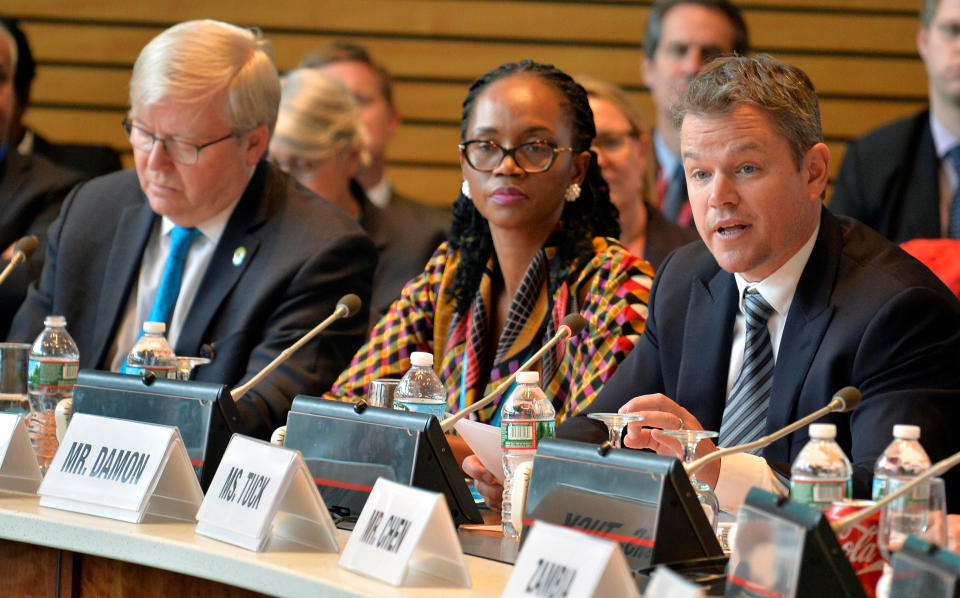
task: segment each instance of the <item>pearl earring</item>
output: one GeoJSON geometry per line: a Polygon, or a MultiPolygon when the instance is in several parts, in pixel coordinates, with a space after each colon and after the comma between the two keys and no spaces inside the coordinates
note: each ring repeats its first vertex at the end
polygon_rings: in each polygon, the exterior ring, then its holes
{"type": "Polygon", "coordinates": [[[571,183],[566,190],[564,195],[565,201],[570,202],[576,201],[579,196],[581,192],[581,188],[579,184],[575,183],[571,183]]]}
{"type": "Polygon", "coordinates": [[[461,187],[461,194],[468,199],[472,199],[469,185],[467,181],[463,179],[461,187]]]}

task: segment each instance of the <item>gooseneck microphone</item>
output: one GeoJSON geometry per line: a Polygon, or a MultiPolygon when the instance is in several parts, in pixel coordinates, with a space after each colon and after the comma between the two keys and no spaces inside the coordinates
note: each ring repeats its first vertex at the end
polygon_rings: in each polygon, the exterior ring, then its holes
{"type": "Polygon", "coordinates": [[[960,452],[959,452],[938,462],[909,482],[888,494],[874,504],[866,508],[831,523],[832,529],[838,533],[856,524],[863,519],[882,509],[888,504],[897,498],[911,491],[920,484],[932,477],[936,477],[948,471],[960,462],[960,452]]]}
{"type": "Polygon", "coordinates": [[[283,351],[271,362],[246,383],[232,390],[231,395],[234,401],[239,401],[242,396],[291,356],[295,352],[338,319],[350,317],[360,309],[362,302],[356,294],[347,294],[339,300],[333,313],[292,345],[283,351]]]}
{"type": "Polygon", "coordinates": [[[16,266],[31,256],[38,246],[38,237],[31,235],[20,238],[15,244],[13,255],[10,261],[0,274],[0,285],[5,281],[16,266]]]}
{"type": "Polygon", "coordinates": [[[829,413],[836,412],[840,413],[852,411],[859,405],[862,399],[860,391],[852,386],[847,386],[835,393],[831,401],[826,406],[771,434],[749,443],[732,447],[723,448],[697,459],[685,467],[688,474],[693,474],[707,464],[730,454],[746,452],[758,448],[762,448],[829,413]]]}
{"type": "Polygon", "coordinates": [[[567,315],[561,322],[555,335],[513,373],[505,379],[490,393],[478,401],[441,422],[441,427],[444,432],[449,431],[458,420],[488,405],[511,385],[519,372],[524,371],[533,366],[542,356],[548,350],[558,343],[579,334],[586,325],[586,321],[578,312],[567,315]]]}

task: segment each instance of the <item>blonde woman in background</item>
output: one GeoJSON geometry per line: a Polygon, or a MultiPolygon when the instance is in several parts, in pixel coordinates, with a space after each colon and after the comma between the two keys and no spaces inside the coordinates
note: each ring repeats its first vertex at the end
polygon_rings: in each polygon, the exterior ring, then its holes
{"type": "Polygon", "coordinates": [[[654,179],[650,158],[651,142],[646,125],[638,109],[621,88],[609,82],[587,75],[577,75],[576,80],[586,89],[597,132],[592,148],[596,153],[603,177],[609,186],[610,198],[620,213],[619,219],[621,230],[620,241],[633,253],[644,258],[656,269],[669,252],[676,248],[699,238],[695,229],[678,226],[664,217],[652,203],[654,179]]]}
{"type": "Polygon", "coordinates": [[[391,214],[389,218],[368,200],[354,177],[366,159],[365,138],[356,101],[340,82],[313,69],[296,69],[282,79],[282,94],[277,123],[270,145],[270,159],[308,188],[345,211],[358,221],[376,245],[379,259],[374,278],[370,310],[371,324],[376,322],[399,296],[404,284],[422,271],[432,253],[443,240],[442,235],[424,238],[408,235],[419,227],[404,214],[391,214]]]}

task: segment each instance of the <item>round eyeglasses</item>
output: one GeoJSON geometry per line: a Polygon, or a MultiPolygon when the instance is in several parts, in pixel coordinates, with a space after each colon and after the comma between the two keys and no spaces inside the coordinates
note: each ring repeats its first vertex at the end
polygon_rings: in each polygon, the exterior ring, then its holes
{"type": "Polygon", "coordinates": [[[160,142],[169,158],[174,162],[184,165],[195,165],[198,161],[200,151],[205,148],[237,136],[235,132],[204,144],[195,144],[171,138],[160,138],[126,119],[123,119],[122,125],[127,134],[129,141],[134,148],[145,152],[151,152],[156,142],[160,142]]]}
{"type": "Polygon", "coordinates": [[[521,144],[509,149],[504,148],[495,142],[486,140],[470,140],[458,145],[459,150],[471,167],[479,172],[491,172],[501,164],[505,157],[510,156],[519,168],[528,173],[540,173],[549,170],[560,152],[565,151],[573,151],[572,147],[559,147],[552,143],[545,141],[535,141],[521,144]]]}

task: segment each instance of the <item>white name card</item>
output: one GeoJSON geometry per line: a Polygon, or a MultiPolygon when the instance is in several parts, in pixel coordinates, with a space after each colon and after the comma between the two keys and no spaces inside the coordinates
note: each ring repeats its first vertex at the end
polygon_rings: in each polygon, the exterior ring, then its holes
{"type": "Polygon", "coordinates": [[[343,567],[397,586],[435,585],[435,580],[440,579],[451,587],[470,587],[471,583],[455,528],[443,495],[378,478],[338,563],[343,567]]]}
{"type": "Polygon", "coordinates": [[[21,415],[12,413],[0,413],[0,489],[32,494],[36,492],[43,478],[30,442],[24,421],[21,415]]]}
{"type": "Polygon", "coordinates": [[[640,594],[634,582],[621,549],[617,543],[588,535],[582,532],[536,520],[528,534],[502,597],[506,598],[533,597],[542,598],[619,596],[639,598],[640,594]]]}
{"type": "Polygon", "coordinates": [[[263,550],[271,538],[281,538],[329,552],[340,552],[333,522],[299,451],[281,448],[235,433],[229,443],[197,515],[197,533],[255,551],[263,550]]]}
{"type": "Polygon", "coordinates": [[[38,491],[41,497],[38,505],[139,523],[148,514],[193,521],[203,496],[177,427],[144,423],[84,414],[75,414],[43,481],[38,491]]]}
{"type": "Polygon", "coordinates": [[[658,565],[655,570],[644,592],[644,598],[706,598],[706,594],[703,588],[681,576],[663,565],[658,565]]]}

